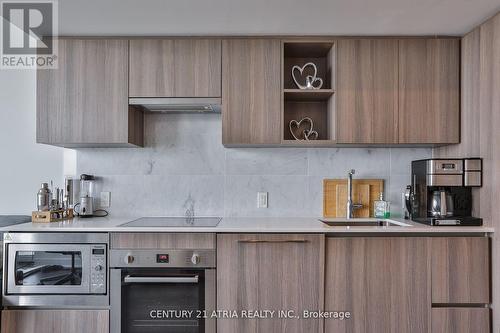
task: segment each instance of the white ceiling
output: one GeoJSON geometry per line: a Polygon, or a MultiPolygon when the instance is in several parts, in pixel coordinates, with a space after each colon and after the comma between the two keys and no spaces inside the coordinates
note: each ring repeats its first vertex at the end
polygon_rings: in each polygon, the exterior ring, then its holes
{"type": "Polygon", "coordinates": [[[59,25],[60,35],[240,35],[244,34],[257,35],[385,35],[463,35],[487,18],[500,10],[500,0],[59,0],[59,25]]]}

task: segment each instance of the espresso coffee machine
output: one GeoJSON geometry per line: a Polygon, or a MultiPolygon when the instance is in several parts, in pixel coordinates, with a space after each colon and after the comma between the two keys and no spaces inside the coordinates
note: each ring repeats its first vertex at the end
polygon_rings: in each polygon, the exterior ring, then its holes
{"type": "Polygon", "coordinates": [[[406,196],[408,209],[413,221],[436,226],[482,226],[482,218],[472,217],[472,187],[482,187],[482,160],[478,158],[468,158],[466,159],[430,159],[413,161],[411,167],[412,183],[406,196]]]}

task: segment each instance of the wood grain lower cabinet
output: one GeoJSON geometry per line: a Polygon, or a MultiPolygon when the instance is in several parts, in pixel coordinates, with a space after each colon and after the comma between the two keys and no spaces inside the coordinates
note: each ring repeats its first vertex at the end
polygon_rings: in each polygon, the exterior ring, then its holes
{"type": "Polygon", "coordinates": [[[325,319],[325,333],[340,333],[344,332],[355,333],[428,333],[430,329],[431,304],[430,285],[431,281],[429,255],[431,241],[427,238],[399,237],[386,238],[382,237],[354,237],[350,238],[327,238],[326,256],[325,311],[349,311],[352,318],[343,320],[325,319]]]}
{"type": "Polygon", "coordinates": [[[432,239],[432,303],[481,303],[486,304],[490,303],[490,271],[489,238],[485,237],[441,237],[432,239]]]}
{"type": "Polygon", "coordinates": [[[106,147],[143,145],[143,112],[128,106],[128,41],[116,39],[59,39],[58,68],[49,70],[42,69],[37,71],[37,142],[66,147],[106,147]]]}
{"type": "Polygon", "coordinates": [[[130,97],[221,97],[221,39],[135,39],[130,41],[130,49],[129,66],[130,70],[129,83],[129,91],[130,97]]]}
{"type": "Polygon", "coordinates": [[[3,310],[1,321],[1,333],[94,333],[109,333],[109,310],[3,310]]]}
{"type": "Polygon", "coordinates": [[[432,333],[490,333],[490,309],[486,308],[432,308],[432,333]]]}
{"type": "Polygon", "coordinates": [[[406,144],[441,144],[459,143],[460,121],[460,39],[404,39],[399,41],[399,143],[406,144]]]}
{"type": "MultiPolygon", "coordinates": [[[[322,310],[324,300],[324,235],[289,234],[223,234],[217,236],[217,295],[218,309],[231,311],[256,310],[294,310],[296,315],[302,315],[301,310],[322,310]]],[[[273,319],[218,319],[218,333],[261,333],[265,332],[286,333],[323,332],[323,320],[297,319],[279,319],[276,312],[273,319]]]]}
{"type": "Polygon", "coordinates": [[[281,44],[279,39],[232,39],[223,41],[222,66],[223,81],[222,88],[222,122],[223,144],[228,146],[251,145],[276,145],[281,143],[281,44]]]}
{"type": "Polygon", "coordinates": [[[398,143],[398,39],[342,39],[337,42],[337,89],[336,93],[337,131],[337,143],[393,144],[398,143]]]}

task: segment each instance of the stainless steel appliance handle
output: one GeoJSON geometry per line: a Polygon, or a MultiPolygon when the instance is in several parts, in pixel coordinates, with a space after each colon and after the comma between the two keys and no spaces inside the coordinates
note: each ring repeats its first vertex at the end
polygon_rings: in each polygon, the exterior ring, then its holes
{"type": "Polygon", "coordinates": [[[298,239],[294,240],[240,240],[237,242],[242,243],[307,243],[308,241],[309,240],[301,239],[298,239]]]}
{"type": "Polygon", "coordinates": [[[124,277],[124,282],[127,283],[198,283],[199,281],[199,277],[198,275],[186,277],[146,277],[148,276],[142,277],[135,277],[128,275],[124,277]]]}

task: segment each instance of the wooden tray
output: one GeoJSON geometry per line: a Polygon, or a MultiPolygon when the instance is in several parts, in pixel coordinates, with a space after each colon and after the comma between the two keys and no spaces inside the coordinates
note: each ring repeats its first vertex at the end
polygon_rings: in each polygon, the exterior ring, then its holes
{"type": "Polygon", "coordinates": [[[35,223],[44,223],[57,222],[65,220],[72,219],[74,215],[73,209],[71,208],[69,209],[64,210],[42,211],[33,211],[32,214],[32,222],[35,223]]]}
{"type": "MultiPolygon", "coordinates": [[[[353,213],[353,217],[364,218],[373,217],[374,201],[378,200],[380,193],[384,191],[384,179],[353,179],[353,203],[356,204],[360,203],[364,206],[359,209],[355,209],[353,213]]],[[[345,217],[347,209],[347,179],[324,179],[323,184],[323,216],[328,218],[345,217]]]]}

